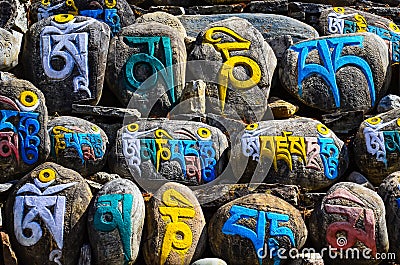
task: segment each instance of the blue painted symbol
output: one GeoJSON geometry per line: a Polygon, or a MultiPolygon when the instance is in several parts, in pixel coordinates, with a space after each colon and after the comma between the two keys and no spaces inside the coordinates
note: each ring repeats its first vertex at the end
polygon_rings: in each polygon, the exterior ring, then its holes
{"type": "Polygon", "coordinates": [[[299,43],[289,48],[299,53],[298,64],[298,79],[299,95],[302,96],[302,81],[312,75],[320,75],[331,89],[334,97],[336,107],[340,108],[340,94],[336,79],[336,72],[342,67],[349,65],[358,67],[364,74],[367,80],[372,106],[375,104],[375,90],[373,77],[371,69],[368,63],[360,57],[353,55],[341,55],[344,47],[347,46],[351,46],[362,47],[364,36],[342,36],[334,38],[307,41],[299,43]],[[305,63],[309,53],[314,50],[317,50],[322,61],[323,65],[312,63],[305,63]]]}
{"type": "Polygon", "coordinates": [[[146,64],[152,67],[152,75],[146,82],[150,87],[156,85],[158,80],[159,73],[163,78],[169,98],[172,103],[176,102],[174,84],[174,77],[172,65],[172,51],[170,37],[124,37],[124,42],[131,47],[144,44],[147,45],[147,52],[134,54],[127,60],[125,67],[125,75],[127,83],[127,90],[136,91],[141,86],[143,82],[138,80],[135,76],[135,66],[138,64],[146,64]],[[164,62],[155,57],[155,49],[157,45],[160,50],[164,50],[164,62]]]}
{"type": "Polygon", "coordinates": [[[296,246],[293,232],[290,228],[283,226],[279,226],[279,223],[289,221],[289,216],[285,214],[281,214],[277,213],[260,211],[237,205],[233,205],[230,210],[231,216],[225,223],[222,228],[222,233],[229,235],[237,235],[251,240],[258,256],[259,264],[262,265],[262,257],[265,256],[264,251],[266,220],[268,219],[270,224],[269,227],[269,231],[270,237],[268,241],[268,247],[274,254],[274,265],[279,263],[280,261],[276,251],[279,247],[279,242],[271,237],[280,236],[287,236],[293,246],[296,246]],[[248,219],[252,218],[256,219],[256,231],[237,223],[241,219],[248,219]]]}
{"type": "Polygon", "coordinates": [[[133,199],[133,194],[106,194],[108,195],[103,195],[98,198],[96,206],[97,208],[93,218],[93,221],[95,229],[102,232],[110,232],[118,229],[121,240],[123,247],[125,263],[126,265],[131,259],[131,238],[132,234],[131,223],[131,215],[133,199]],[[122,205],[122,213],[119,209],[119,205],[121,201],[122,205]]]}
{"type": "Polygon", "coordinates": [[[117,13],[117,9],[107,9],[103,10],[101,9],[98,9],[94,10],[82,10],[78,13],[82,16],[90,17],[102,22],[105,22],[110,28],[113,35],[117,34],[121,29],[120,18],[118,14],[117,13]]]}
{"type": "Polygon", "coordinates": [[[318,139],[318,143],[320,147],[320,156],[324,166],[324,173],[327,178],[331,180],[335,179],[338,175],[339,155],[339,151],[332,138],[328,138],[320,137],[318,139]]]}

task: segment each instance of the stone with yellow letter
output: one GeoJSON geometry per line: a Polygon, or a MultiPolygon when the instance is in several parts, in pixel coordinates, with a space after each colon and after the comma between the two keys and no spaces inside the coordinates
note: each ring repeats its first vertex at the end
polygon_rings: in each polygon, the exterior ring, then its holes
{"type": "Polygon", "coordinates": [[[143,251],[145,259],[147,265],[153,265],[176,264],[187,265],[196,260],[201,256],[207,241],[206,234],[205,219],[200,205],[192,191],[187,187],[177,183],[170,182],[163,185],[154,195],[147,206],[146,213],[146,218],[147,222],[145,229],[143,251]]]}
{"type": "Polygon", "coordinates": [[[208,83],[207,92],[208,97],[207,112],[223,114],[233,118],[250,122],[260,121],[267,109],[267,103],[273,75],[277,62],[275,55],[270,46],[265,42],[263,37],[259,31],[245,19],[237,18],[230,18],[224,20],[212,23],[200,32],[195,46],[189,57],[189,61],[200,60],[206,60],[205,66],[199,67],[194,67],[189,70],[193,72],[194,78],[201,79],[208,83]]]}

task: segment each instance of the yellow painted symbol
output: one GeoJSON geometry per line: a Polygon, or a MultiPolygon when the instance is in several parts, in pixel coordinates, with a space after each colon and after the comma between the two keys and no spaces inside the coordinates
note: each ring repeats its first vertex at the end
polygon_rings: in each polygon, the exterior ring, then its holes
{"type": "Polygon", "coordinates": [[[193,234],[188,224],[180,220],[184,218],[187,219],[193,219],[196,213],[192,204],[179,192],[173,189],[169,189],[163,193],[162,200],[166,207],[158,207],[163,220],[167,223],[166,227],[160,255],[160,264],[163,265],[165,264],[172,250],[173,250],[180,256],[181,264],[185,264],[185,256],[193,242],[193,234]]]}
{"type": "Polygon", "coordinates": [[[54,17],[54,20],[59,23],[66,23],[72,21],[74,19],[74,15],[68,14],[59,14],[54,17]]]}
{"type": "Polygon", "coordinates": [[[320,134],[324,135],[328,135],[330,131],[324,124],[318,124],[317,126],[317,130],[320,134]]]}
{"type": "Polygon", "coordinates": [[[91,129],[95,132],[99,132],[99,128],[97,126],[93,125],[92,127],[91,125],[91,129]]]}
{"type": "Polygon", "coordinates": [[[55,141],[54,148],[56,156],[58,155],[59,151],[64,149],[66,148],[66,144],[64,140],[64,134],[62,133],[74,133],[74,131],[66,128],[62,126],[56,126],[52,129],[52,133],[53,131],[55,141]]]}
{"type": "Polygon", "coordinates": [[[50,5],[51,1],[52,0],[43,0],[41,1],[42,5],[46,6],[50,5]]]}
{"type": "Polygon", "coordinates": [[[131,132],[135,132],[139,130],[139,125],[136,123],[131,123],[133,124],[129,124],[127,127],[127,130],[131,132]]]}
{"type": "Polygon", "coordinates": [[[47,183],[53,180],[55,180],[56,176],[55,170],[47,168],[49,169],[45,169],[40,172],[38,178],[42,183],[47,183]]]}
{"type": "Polygon", "coordinates": [[[398,118],[397,121],[397,125],[400,126],[400,118],[398,118]]]}
{"type": "Polygon", "coordinates": [[[157,137],[155,140],[156,143],[158,148],[157,147],[156,160],[157,158],[156,165],[156,169],[158,173],[159,171],[160,166],[161,162],[161,159],[165,161],[166,161],[170,160],[171,156],[171,152],[169,148],[168,147],[164,147],[164,145],[168,144],[168,140],[169,139],[174,140],[173,139],[165,130],[161,129],[157,129],[155,132],[155,136],[157,137]],[[168,138],[168,139],[163,138],[165,137],[168,138]]]}
{"type": "Polygon", "coordinates": [[[197,131],[197,133],[201,138],[206,139],[210,139],[211,135],[211,131],[209,129],[202,127],[203,128],[199,128],[197,131]]]}
{"type": "Polygon", "coordinates": [[[31,91],[23,91],[20,95],[19,99],[21,103],[21,104],[27,107],[31,107],[35,106],[38,102],[39,98],[38,99],[38,95],[31,91]]]}
{"type": "Polygon", "coordinates": [[[246,130],[250,131],[254,131],[255,130],[259,127],[258,123],[252,123],[254,124],[250,124],[246,126],[246,130]]]}
{"type": "Polygon", "coordinates": [[[356,21],[357,28],[357,32],[367,32],[367,27],[368,25],[366,20],[362,15],[356,14],[354,17],[356,21]]]}
{"type": "Polygon", "coordinates": [[[345,8],[343,7],[334,7],[333,9],[336,13],[340,14],[344,14],[345,12],[345,8]]]}
{"type": "Polygon", "coordinates": [[[230,29],[223,27],[214,27],[206,31],[204,38],[204,42],[213,45],[215,49],[221,53],[225,61],[220,70],[219,79],[219,96],[221,103],[221,108],[224,112],[227,90],[229,81],[234,89],[248,89],[253,87],[259,83],[262,76],[260,67],[255,61],[250,58],[243,56],[231,56],[229,52],[234,51],[249,50],[250,48],[251,42],[245,39],[230,29]],[[243,80],[236,79],[233,73],[233,69],[237,66],[243,66],[249,71],[249,79],[243,80]],[[221,43],[222,38],[213,39],[213,35],[218,33],[224,33],[230,36],[236,40],[236,42],[231,42],[221,43]]]}
{"type": "Polygon", "coordinates": [[[116,5],[116,0],[110,0],[112,1],[108,0],[105,0],[105,4],[107,8],[111,8],[110,9],[115,7],[116,5]]]}
{"type": "Polygon", "coordinates": [[[391,22],[389,24],[389,28],[393,31],[399,33],[400,31],[400,29],[395,23],[391,22]]]}
{"type": "Polygon", "coordinates": [[[75,4],[74,0],[66,0],[66,5],[72,8],[73,8],[74,11],[69,12],[70,14],[75,15],[75,16],[79,14],[79,11],[75,4]]]}
{"type": "Polygon", "coordinates": [[[366,122],[372,125],[376,125],[380,123],[382,121],[381,118],[377,117],[372,117],[368,119],[367,118],[366,122]]]}

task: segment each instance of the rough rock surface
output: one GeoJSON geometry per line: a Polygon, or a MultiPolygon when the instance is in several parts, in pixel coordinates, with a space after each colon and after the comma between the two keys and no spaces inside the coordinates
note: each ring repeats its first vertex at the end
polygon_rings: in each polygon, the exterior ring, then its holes
{"type": "Polygon", "coordinates": [[[0,135],[0,183],[4,183],[10,180],[14,180],[42,163],[47,159],[50,151],[50,143],[47,131],[47,123],[48,121],[46,103],[43,94],[34,86],[30,82],[16,78],[10,74],[0,72],[0,108],[1,112],[0,135]]]}
{"type": "Polygon", "coordinates": [[[97,172],[103,168],[107,160],[107,155],[108,138],[104,131],[95,124],[79,118],[68,116],[61,116],[50,120],[48,126],[48,131],[50,136],[51,146],[51,154],[49,158],[49,161],[55,162],[60,165],[74,170],[86,177],[97,172]]]}
{"type": "Polygon", "coordinates": [[[138,255],[145,215],[145,207],[142,195],[137,186],[131,181],[124,179],[116,179],[106,183],[96,195],[88,213],[88,231],[92,249],[94,264],[109,264],[118,265],[133,264],[138,255]]]}
{"type": "Polygon", "coordinates": [[[327,112],[357,110],[361,110],[365,112],[372,110],[386,92],[391,75],[386,44],[381,38],[371,33],[361,33],[357,34],[338,35],[313,39],[297,43],[289,48],[282,62],[282,67],[280,71],[280,78],[283,85],[289,93],[308,106],[327,112]]]}
{"type": "Polygon", "coordinates": [[[213,254],[227,261],[227,263],[232,265],[255,264],[273,264],[280,261],[277,252],[278,248],[288,250],[292,248],[300,249],[305,243],[307,236],[307,229],[299,211],[288,203],[272,195],[266,194],[253,194],[232,201],[219,208],[211,220],[208,227],[209,241],[213,254]]]}
{"type": "Polygon", "coordinates": [[[317,190],[327,187],[340,179],[340,178],[347,169],[348,159],[347,149],[343,142],[333,132],[320,122],[305,118],[297,118],[297,119],[265,121],[248,125],[240,137],[241,146],[239,155],[234,150],[232,155],[236,157],[234,168],[238,171],[241,167],[245,166],[245,161],[249,161],[243,178],[248,182],[251,178],[253,182],[280,183],[285,184],[298,185],[308,190],[317,190]]]}
{"type": "MultiPolygon", "coordinates": [[[[370,259],[366,256],[375,257],[376,253],[387,253],[389,246],[388,235],[386,227],[384,203],[377,193],[369,189],[354,183],[343,182],[335,185],[327,192],[321,203],[317,205],[311,217],[310,224],[310,236],[312,241],[315,246],[321,248],[331,246],[331,248],[337,248],[337,258],[328,262],[331,264],[349,264],[350,259],[352,264],[377,264],[381,262],[380,260],[370,259]],[[346,250],[350,248],[357,248],[362,253],[365,249],[369,249],[367,255],[362,255],[357,259],[351,258],[351,254],[346,256],[346,250]]],[[[331,258],[333,257],[326,257],[327,261],[331,258]]]]}
{"type": "Polygon", "coordinates": [[[123,177],[131,179],[143,184],[152,186],[164,180],[175,181],[181,182],[190,185],[199,185],[210,182],[218,178],[224,167],[226,153],[228,146],[228,142],[225,135],[218,129],[202,123],[187,121],[151,120],[145,120],[135,123],[129,124],[118,131],[116,143],[109,156],[109,165],[113,172],[118,174],[123,177]]]}
{"type": "Polygon", "coordinates": [[[43,92],[46,98],[49,113],[59,112],[64,113],[71,111],[73,103],[77,103],[95,105],[99,102],[102,93],[108,48],[110,31],[105,24],[91,18],[69,15],[59,15],[44,19],[32,25],[27,33],[23,53],[23,57],[26,77],[43,92]]]}
{"type": "Polygon", "coordinates": [[[229,117],[241,119],[248,122],[255,122],[261,120],[268,107],[267,103],[273,75],[277,63],[276,58],[271,48],[264,40],[260,32],[246,20],[239,18],[231,18],[216,22],[209,25],[199,33],[196,44],[189,57],[189,60],[206,60],[206,63],[190,69],[196,79],[202,79],[208,84],[206,89],[207,99],[207,112],[222,114],[229,117]]]}
{"type": "Polygon", "coordinates": [[[165,118],[171,107],[179,101],[184,86],[185,72],[186,51],[184,40],[179,31],[173,28],[163,24],[155,22],[139,23],[123,28],[119,34],[111,40],[106,73],[106,80],[108,85],[123,105],[132,107],[138,109],[145,118],[151,115],[165,118]]]}
{"type": "Polygon", "coordinates": [[[154,195],[151,199],[146,210],[146,225],[144,239],[143,251],[146,263],[148,265],[176,264],[189,265],[193,261],[198,259],[201,255],[206,245],[207,236],[204,216],[199,203],[191,190],[187,187],[177,183],[170,182],[162,186],[154,195]]]}
{"type": "Polygon", "coordinates": [[[21,264],[39,265],[59,263],[67,265],[77,265],[81,247],[84,242],[84,236],[86,229],[86,211],[92,198],[91,191],[83,178],[76,172],[53,163],[44,163],[20,180],[15,186],[7,201],[5,215],[5,227],[9,234],[11,242],[21,264]]]}
{"type": "Polygon", "coordinates": [[[400,114],[400,109],[395,109],[388,112],[383,113],[365,120],[360,126],[354,141],[354,158],[357,165],[361,171],[368,179],[372,184],[377,185],[390,174],[400,170],[399,156],[400,150],[400,141],[399,132],[400,122],[398,118],[400,114]]]}

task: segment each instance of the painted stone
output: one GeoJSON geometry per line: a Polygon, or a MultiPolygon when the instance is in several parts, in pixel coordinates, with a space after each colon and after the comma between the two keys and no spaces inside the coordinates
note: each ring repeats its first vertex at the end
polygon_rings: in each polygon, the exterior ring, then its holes
{"type": "Polygon", "coordinates": [[[127,106],[131,99],[130,106],[137,109],[143,114],[152,109],[154,112],[145,116],[165,117],[173,105],[179,102],[184,85],[185,73],[186,50],[184,40],[176,29],[156,22],[139,23],[123,28],[119,34],[111,40],[106,73],[106,81],[108,85],[123,105],[127,106]]]}
{"type": "Polygon", "coordinates": [[[389,246],[388,235],[386,227],[384,203],[377,193],[369,189],[354,183],[342,182],[331,187],[322,200],[316,207],[312,214],[309,227],[311,240],[315,247],[320,248],[326,247],[331,249],[332,255],[323,256],[329,264],[365,264],[378,264],[382,261],[374,258],[377,253],[387,253],[389,246]],[[352,257],[351,251],[357,251],[354,249],[358,249],[359,257],[355,256],[352,257]]]}
{"type": "Polygon", "coordinates": [[[33,169],[46,160],[50,152],[49,141],[49,137],[47,131],[47,121],[48,123],[46,103],[43,94],[28,81],[18,79],[11,75],[0,71],[0,114],[1,118],[0,127],[0,184],[15,179],[19,176],[33,169]]]}
{"type": "Polygon", "coordinates": [[[390,235],[389,239],[390,253],[395,253],[397,262],[400,262],[400,247],[398,243],[400,239],[400,218],[398,214],[399,209],[400,205],[400,172],[394,172],[384,179],[381,185],[379,186],[378,193],[383,200],[385,205],[386,213],[386,220],[388,235],[390,235]]]}
{"type": "Polygon", "coordinates": [[[400,108],[400,96],[389,94],[381,99],[377,107],[377,109],[378,113],[382,113],[398,108],[400,108]]]}
{"type": "Polygon", "coordinates": [[[180,21],[177,17],[168,13],[164,12],[157,11],[157,12],[148,13],[141,16],[137,19],[135,23],[154,22],[160,23],[171,27],[176,29],[180,33],[180,37],[184,38],[187,36],[186,31],[186,30],[180,21]]]}
{"type": "Polygon", "coordinates": [[[10,32],[4,29],[0,28],[0,70],[9,70],[15,67],[18,63],[18,59],[21,47],[23,35],[15,31],[10,32]]]}
{"type": "Polygon", "coordinates": [[[347,169],[348,163],[348,155],[346,146],[333,132],[320,122],[306,118],[297,118],[297,119],[265,121],[248,125],[239,137],[241,145],[240,154],[234,154],[237,159],[234,167],[238,171],[243,165],[244,161],[249,161],[243,177],[247,182],[251,178],[256,178],[267,183],[280,183],[290,185],[298,185],[307,190],[318,190],[329,186],[338,181],[347,169]]]}
{"type": "Polygon", "coordinates": [[[33,170],[17,183],[8,198],[5,210],[5,227],[9,234],[11,242],[21,264],[40,265],[49,264],[77,265],[80,254],[80,249],[84,241],[84,236],[86,229],[86,217],[85,213],[92,197],[91,191],[83,178],[76,172],[53,163],[46,162],[33,170]]]}
{"type": "Polygon", "coordinates": [[[109,154],[109,165],[113,173],[119,174],[122,177],[138,181],[171,180],[180,182],[189,185],[199,185],[210,182],[218,178],[224,167],[225,157],[228,147],[228,142],[225,135],[218,129],[204,124],[190,121],[164,120],[143,120],[136,123],[129,124],[118,131],[116,145],[109,154]]]}
{"type": "Polygon", "coordinates": [[[190,265],[227,265],[226,262],[220,259],[216,258],[206,258],[204,259],[198,260],[195,262],[190,265]]]}
{"type": "Polygon", "coordinates": [[[212,99],[218,99],[216,103],[212,101],[207,105],[207,112],[222,114],[229,117],[237,117],[248,122],[253,122],[261,120],[268,107],[267,102],[271,85],[273,73],[276,67],[277,61],[272,49],[264,40],[260,32],[246,20],[239,18],[232,18],[220,21],[211,24],[200,33],[197,39],[196,44],[189,57],[189,60],[205,60],[211,62],[216,62],[215,67],[192,67],[192,71],[197,79],[201,79],[207,82],[208,86],[206,91],[208,102],[212,99]]]}
{"type": "Polygon", "coordinates": [[[232,201],[219,208],[211,220],[208,227],[209,243],[212,251],[214,255],[223,259],[230,265],[257,264],[266,265],[279,264],[280,260],[278,253],[278,249],[283,249],[288,250],[293,248],[300,249],[304,244],[307,238],[307,229],[299,211],[288,203],[279,198],[269,194],[252,194],[232,201]]]}
{"type": "Polygon", "coordinates": [[[145,207],[143,198],[141,193],[137,186],[131,181],[124,179],[117,179],[109,182],[103,186],[101,190],[97,193],[93,203],[90,208],[88,215],[88,227],[89,237],[92,249],[92,256],[95,264],[103,265],[101,264],[125,265],[134,263],[138,255],[145,215],[145,207]]]}
{"type": "Polygon", "coordinates": [[[32,5],[30,17],[31,21],[36,22],[58,14],[70,14],[76,16],[84,16],[93,18],[108,25],[112,34],[117,34],[121,29],[121,28],[132,24],[135,22],[135,18],[134,14],[126,0],[99,0],[95,1],[83,0],[41,0],[32,5]]]}
{"type": "Polygon", "coordinates": [[[295,19],[285,16],[269,14],[243,14],[229,14],[207,15],[183,15],[178,17],[187,31],[187,35],[191,37],[197,37],[200,32],[210,24],[219,21],[234,17],[242,18],[248,20],[263,36],[267,40],[276,38],[280,36],[287,35],[291,36],[294,42],[319,37],[318,32],[312,27],[295,19]]]}
{"type": "Polygon", "coordinates": [[[383,113],[365,120],[360,126],[354,141],[354,159],[359,169],[372,184],[379,185],[389,174],[400,170],[400,159],[399,155],[400,151],[400,119],[398,118],[400,114],[400,109],[396,109],[383,113]]]}
{"type": "Polygon", "coordinates": [[[350,182],[352,182],[360,185],[367,188],[372,189],[370,190],[375,190],[374,186],[367,180],[367,178],[360,173],[355,171],[354,171],[348,175],[343,181],[350,182]]]}
{"type": "Polygon", "coordinates": [[[79,118],[67,116],[61,116],[50,120],[48,125],[48,129],[51,145],[51,151],[49,160],[65,167],[75,170],[83,176],[86,177],[99,171],[103,168],[107,160],[107,152],[108,138],[104,131],[95,124],[79,118]]]}
{"type": "Polygon", "coordinates": [[[372,33],[382,38],[387,45],[392,63],[400,63],[400,28],[392,21],[386,18],[366,12],[363,12],[352,8],[344,7],[335,7],[326,9],[323,11],[320,17],[320,27],[324,35],[333,34],[342,34],[366,32],[372,33]]]}
{"type": "Polygon", "coordinates": [[[108,48],[109,40],[109,28],[103,23],[91,18],[69,15],[58,15],[41,20],[34,24],[29,30],[26,36],[26,40],[23,52],[23,56],[25,71],[25,76],[43,92],[47,100],[47,106],[50,113],[59,112],[63,113],[71,111],[71,105],[75,103],[95,105],[99,102],[102,93],[108,48]]]}
{"type": "Polygon", "coordinates": [[[283,59],[280,74],[281,82],[288,92],[308,106],[327,112],[358,110],[366,112],[372,110],[386,91],[391,75],[387,47],[382,39],[371,33],[359,33],[357,34],[338,35],[313,39],[297,43],[288,49],[283,59]]]}
{"type": "Polygon", "coordinates": [[[200,205],[192,191],[187,187],[177,183],[170,182],[165,184],[154,194],[146,208],[146,225],[144,237],[143,252],[145,261],[147,265],[155,265],[174,264],[189,265],[192,261],[196,260],[201,256],[206,245],[207,238],[206,229],[206,224],[202,210],[200,205]]]}
{"type": "Polygon", "coordinates": [[[28,23],[26,9],[22,1],[18,0],[0,0],[0,28],[8,30],[15,30],[22,33],[26,32],[28,27],[28,23]]]}

